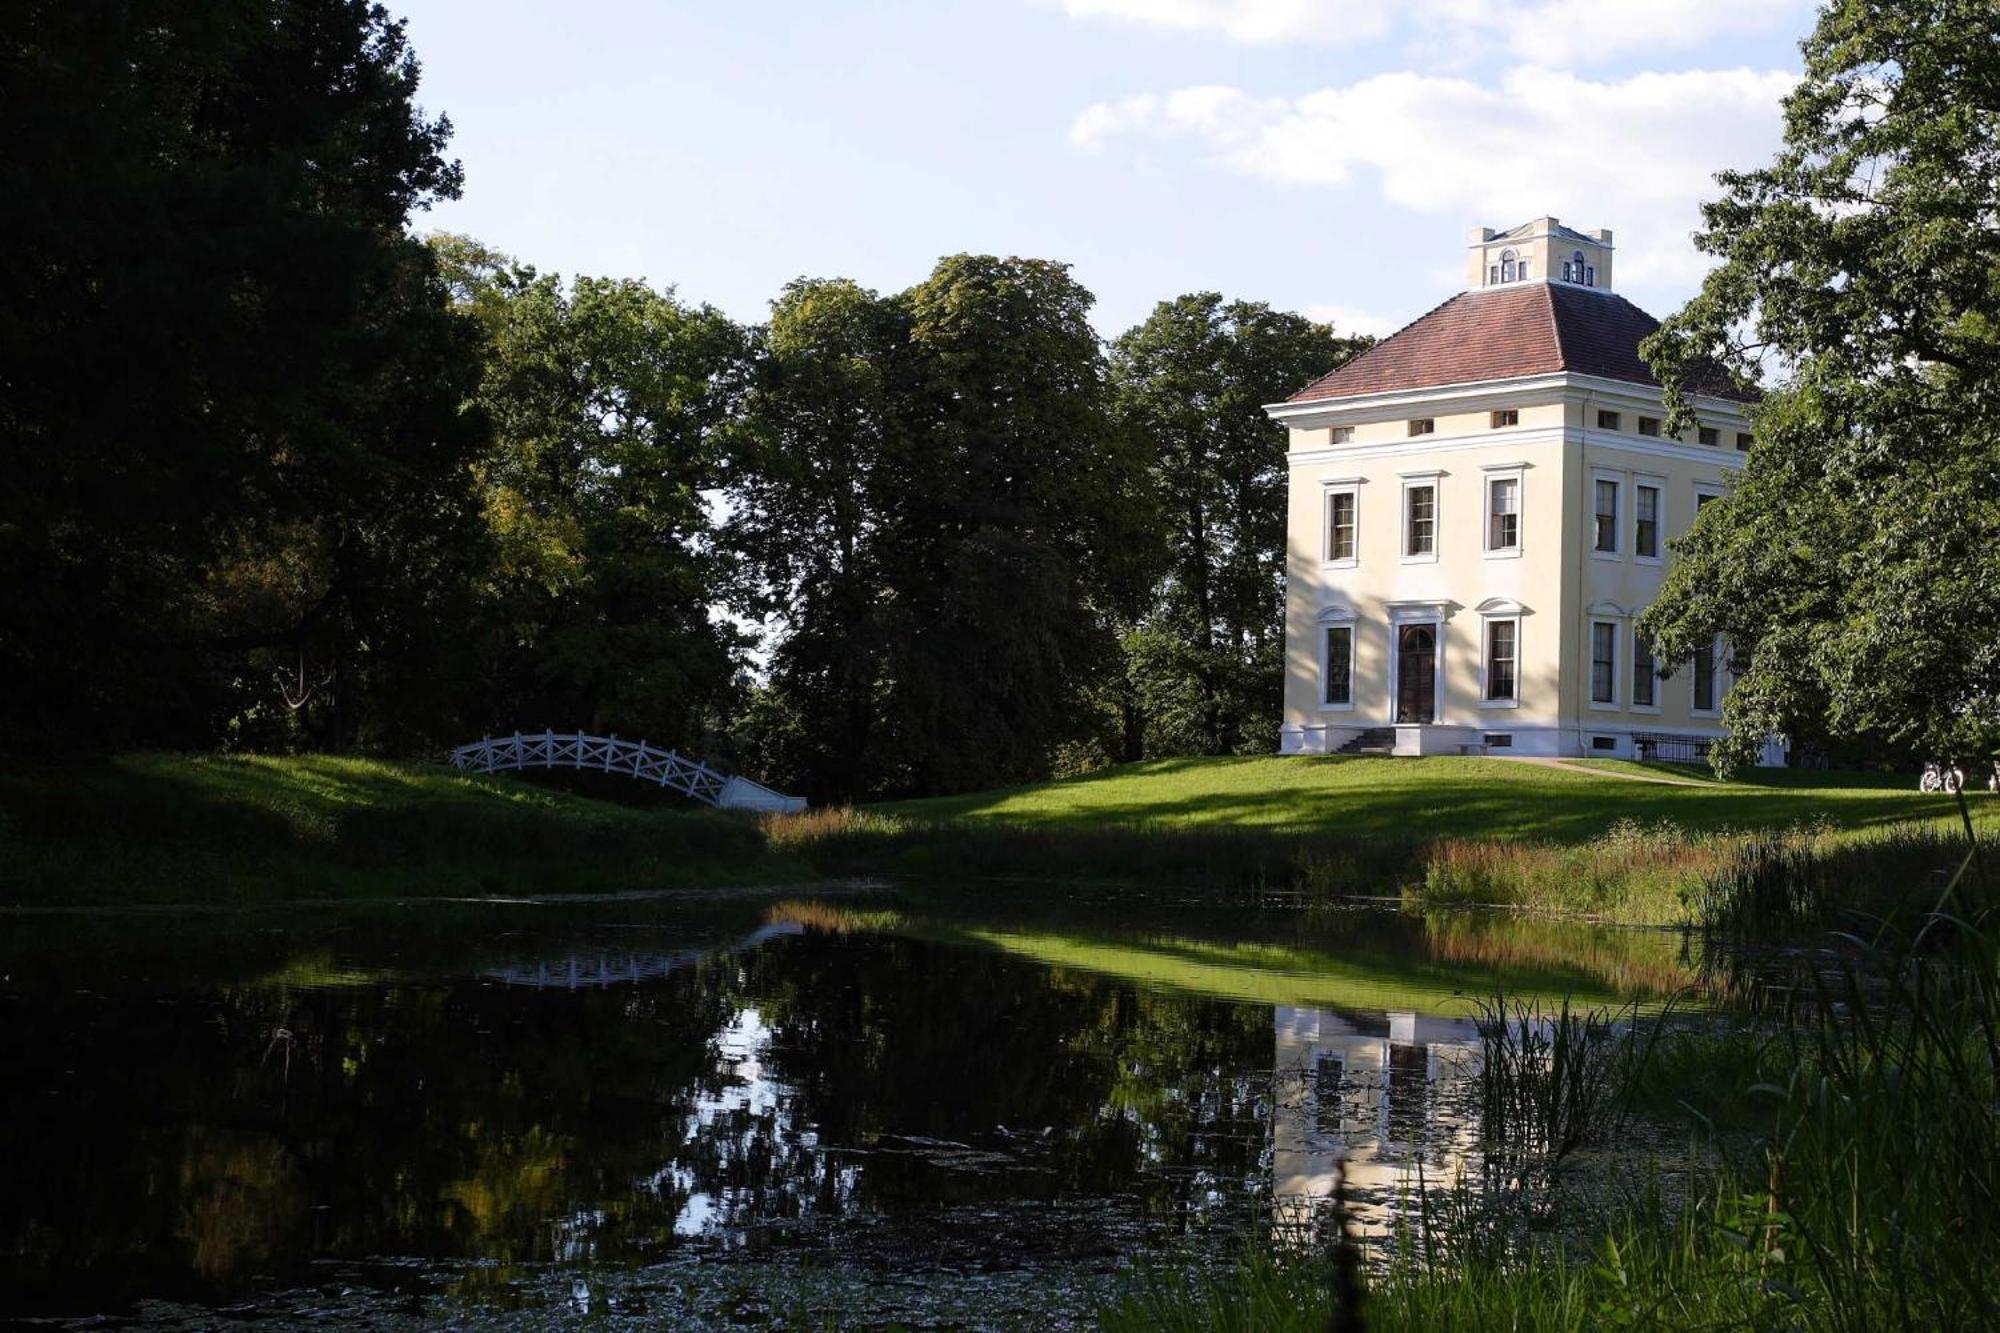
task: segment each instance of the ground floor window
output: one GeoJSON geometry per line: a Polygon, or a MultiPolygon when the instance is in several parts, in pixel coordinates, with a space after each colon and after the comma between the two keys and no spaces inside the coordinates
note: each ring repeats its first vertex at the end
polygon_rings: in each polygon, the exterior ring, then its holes
{"type": "Polygon", "coordinates": [[[1693,664],[1693,710],[1700,712],[1711,712],[1717,709],[1717,646],[1711,642],[1696,653],[1693,664]]]}
{"type": "Polygon", "coordinates": [[[1616,625],[1610,622],[1594,621],[1591,627],[1591,702],[1607,704],[1615,703],[1615,659],[1616,625]]]}
{"type": "Polygon", "coordinates": [[[1352,704],[1353,649],[1353,626],[1325,626],[1323,647],[1322,704],[1330,706],[1346,706],[1352,704]]]}
{"type": "Polygon", "coordinates": [[[1490,701],[1510,701],[1517,699],[1518,635],[1519,622],[1511,619],[1487,621],[1486,632],[1485,697],[1490,701]]]}
{"type": "Polygon", "coordinates": [[[1654,654],[1650,642],[1635,626],[1633,633],[1633,670],[1631,700],[1635,708],[1650,708],[1656,706],[1657,672],[1654,654]]]}

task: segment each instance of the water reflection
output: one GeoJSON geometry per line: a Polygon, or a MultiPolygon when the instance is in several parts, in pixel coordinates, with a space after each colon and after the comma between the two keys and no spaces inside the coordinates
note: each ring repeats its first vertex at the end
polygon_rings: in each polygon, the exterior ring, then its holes
{"type": "Polygon", "coordinates": [[[247,918],[177,926],[89,921],[0,942],[0,1126],[17,1150],[0,1157],[0,1281],[17,1313],[123,1313],[150,1299],[215,1305],[247,1299],[365,1319],[388,1296],[405,1312],[581,1306],[735,1319],[754,1279],[766,1314],[800,1301],[919,1314],[986,1298],[1081,1318],[1092,1290],[1134,1256],[1186,1245],[1226,1252],[1280,1200],[1325,1196],[1343,1154],[1370,1228],[1386,1228],[1416,1164],[1447,1175],[1474,1145],[1459,1102],[1476,1042],[1464,997],[1500,981],[1648,995],[1675,967],[1670,939],[1602,939],[1568,957],[1556,948],[1381,914],[1314,923],[1056,904],[978,910],[961,897],[884,903],[740,904],[343,916],[306,924],[247,918]]]}

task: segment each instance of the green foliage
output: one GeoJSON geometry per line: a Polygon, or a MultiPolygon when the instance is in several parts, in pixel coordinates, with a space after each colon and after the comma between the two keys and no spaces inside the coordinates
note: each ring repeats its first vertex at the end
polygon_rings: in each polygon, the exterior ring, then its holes
{"type": "Polygon", "coordinates": [[[1757,443],[1734,493],[1702,511],[1644,624],[1669,660],[1683,660],[1720,633],[1732,644],[1741,674],[1724,707],[1731,740],[1713,753],[1719,767],[1743,762],[1767,734],[1869,736],[1956,756],[1992,754],[2000,700],[2000,407],[1990,389],[2000,371],[2000,231],[2000,13],[1982,0],[1935,0],[1897,5],[1845,0],[1829,5],[1805,46],[1805,79],[1786,102],[1786,145],[1767,169],[1722,175],[1723,198],[1706,206],[1700,246],[1721,259],[1697,298],[1665,325],[1647,349],[1685,423],[1688,389],[1718,359],[1746,378],[1766,358],[1788,372],[1756,414],[1757,443]]]}
{"type": "Polygon", "coordinates": [[[31,683],[35,702],[10,729],[10,741],[71,750],[150,740],[214,744],[233,717],[240,736],[352,743],[369,723],[392,732],[420,707],[438,625],[466,583],[466,551],[477,543],[467,466],[481,442],[477,420],[460,414],[477,367],[473,332],[450,314],[427,253],[403,231],[412,211],[457,194],[460,171],[442,156],[450,125],[423,117],[414,103],[418,72],[399,23],[359,0],[258,0],[166,8],[31,2],[13,7],[0,42],[0,179],[10,203],[10,261],[0,282],[0,431],[9,465],[0,505],[0,680],[31,683]]]}
{"type": "Polygon", "coordinates": [[[469,731],[488,732],[555,725],[644,737],[671,745],[699,744],[704,724],[731,705],[741,636],[709,614],[728,573],[705,496],[723,482],[727,438],[748,369],[744,332],[713,308],[691,308],[639,281],[540,275],[462,237],[442,236],[432,242],[461,308],[477,318],[487,337],[484,377],[475,400],[494,426],[495,443],[478,470],[491,549],[464,713],[469,731]]]}
{"type": "Polygon", "coordinates": [[[1287,431],[1262,410],[1370,346],[1372,339],[1336,336],[1330,327],[1250,301],[1225,302],[1217,293],[1195,293],[1159,303],[1146,321],[1123,334],[1111,347],[1110,371],[1117,422],[1148,454],[1148,491],[1159,513],[1146,545],[1157,566],[1157,584],[1139,624],[1125,638],[1128,699],[1139,747],[1125,746],[1125,759],[1183,754],[1270,753],[1276,749],[1276,702],[1281,694],[1287,431]]]}

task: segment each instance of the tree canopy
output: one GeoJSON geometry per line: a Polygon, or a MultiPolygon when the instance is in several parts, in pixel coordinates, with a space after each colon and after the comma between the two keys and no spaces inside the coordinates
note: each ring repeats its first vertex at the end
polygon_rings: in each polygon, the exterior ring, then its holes
{"type": "Polygon", "coordinates": [[[1706,206],[1699,246],[1720,259],[1697,298],[1665,324],[1646,349],[1681,414],[1704,366],[1719,360],[1746,381],[1767,365],[1781,377],[1755,414],[1756,443],[1733,493],[1702,511],[1643,626],[1670,662],[1724,636],[1739,676],[1724,705],[1730,740],[1715,752],[1720,767],[1744,761],[1768,734],[1866,736],[1960,756],[1992,745],[2000,709],[2000,226],[2000,10],[1975,0],[1888,4],[1843,0],[1828,7],[1805,46],[1805,78],[1786,103],[1785,146],[1768,168],[1721,175],[1722,197],[1706,206]]]}

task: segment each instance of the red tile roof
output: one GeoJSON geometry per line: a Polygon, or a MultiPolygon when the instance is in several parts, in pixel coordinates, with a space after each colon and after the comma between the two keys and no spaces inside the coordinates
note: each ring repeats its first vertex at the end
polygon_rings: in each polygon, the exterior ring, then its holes
{"type": "MultiPolygon", "coordinates": [[[[1649,385],[1658,384],[1637,351],[1641,341],[1659,326],[1653,317],[1616,294],[1550,282],[1532,282],[1461,293],[1347,363],[1305,387],[1288,401],[1303,402],[1563,372],[1571,372],[1649,385]]],[[[1703,391],[1740,400],[1747,397],[1718,373],[1703,386],[1703,391]]]]}

